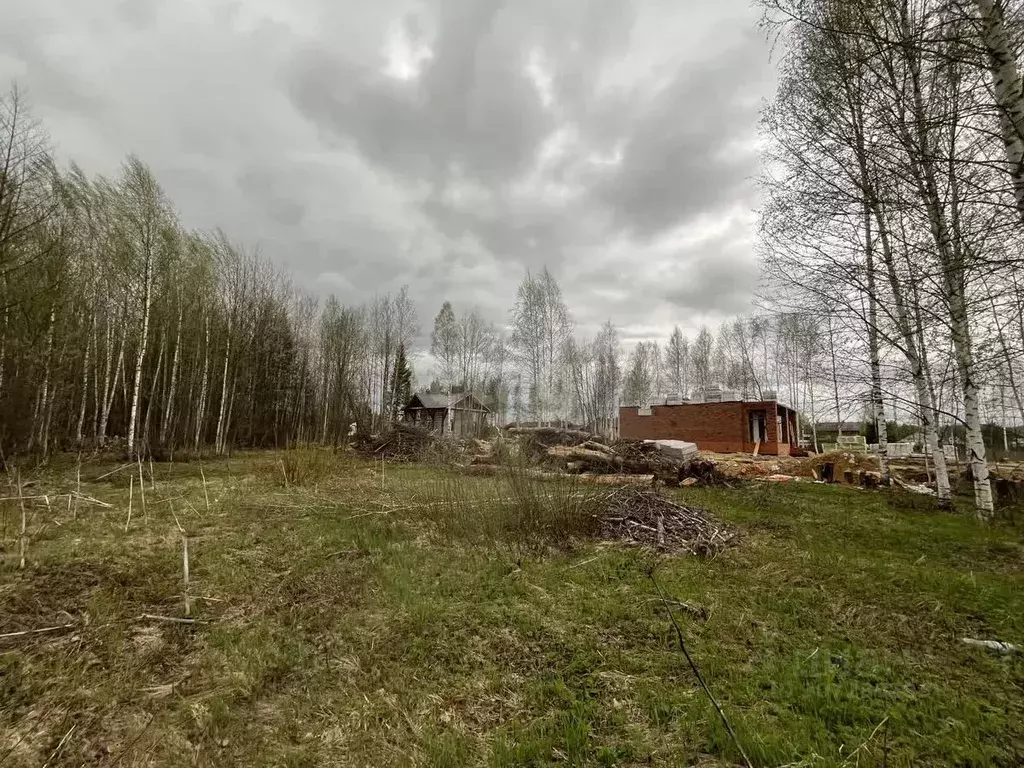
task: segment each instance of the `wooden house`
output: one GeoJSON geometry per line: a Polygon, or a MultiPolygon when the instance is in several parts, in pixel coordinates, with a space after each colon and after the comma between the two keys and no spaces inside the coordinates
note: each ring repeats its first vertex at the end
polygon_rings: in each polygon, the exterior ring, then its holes
{"type": "Polygon", "coordinates": [[[450,408],[451,414],[451,434],[460,437],[472,437],[481,435],[491,423],[493,416],[492,411],[471,393],[445,394],[415,393],[403,410],[403,422],[424,428],[430,431],[440,433],[448,426],[447,421],[450,408]]]}

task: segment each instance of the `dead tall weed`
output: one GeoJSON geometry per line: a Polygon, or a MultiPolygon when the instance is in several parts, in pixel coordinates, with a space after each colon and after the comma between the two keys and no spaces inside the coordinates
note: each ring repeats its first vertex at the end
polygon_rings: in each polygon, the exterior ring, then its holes
{"type": "Polygon", "coordinates": [[[279,458],[273,462],[266,462],[259,467],[261,474],[272,483],[281,487],[296,487],[313,486],[322,483],[339,470],[341,462],[340,457],[333,449],[325,448],[301,447],[303,448],[291,448],[281,453],[279,458]]]}
{"type": "Polygon", "coordinates": [[[497,482],[479,483],[455,473],[446,474],[429,489],[429,496],[438,500],[426,506],[422,515],[430,520],[441,538],[447,541],[464,541],[477,546],[506,551],[518,557],[528,554],[541,554],[549,550],[570,548],[574,541],[595,536],[599,527],[595,514],[602,494],[600,490],[569,479],[556,482],[541,481],[517,467],[506,467],[496,478],[497,482]]]}

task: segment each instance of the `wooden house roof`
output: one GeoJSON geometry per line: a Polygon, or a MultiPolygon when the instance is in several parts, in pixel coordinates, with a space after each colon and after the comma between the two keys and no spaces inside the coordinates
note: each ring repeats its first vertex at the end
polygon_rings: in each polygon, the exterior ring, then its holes
{"type": "Polygon", "coordinates": [[[490,412],[490,409],[471,393],[460,393],[451,395],[426,393],[415,393],[403,410],[420,409],[446,409],[450,406],[454,410],[470,410],[490,412]]]}

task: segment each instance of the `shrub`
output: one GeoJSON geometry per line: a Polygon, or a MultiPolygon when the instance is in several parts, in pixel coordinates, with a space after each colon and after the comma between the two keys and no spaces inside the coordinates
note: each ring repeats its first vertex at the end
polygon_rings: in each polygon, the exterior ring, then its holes
{"type": "Polygon", "coordinates": [[[599,489],[579,483],[573,479],[543,480],[531,475],[523,467],[511,466],[504,469],[497,477],[497,482],[481,484],[454,473],[445,475],[429,495],[439,501],[426,507],[426,515],[436,527],[441,537],[447,540],[461,540],[487,549],[504,551],[517,559],[529,554],[538,555],[554,549],[568,549],[578,540],[596,535],[600,526],[595,515],[600,498],[599,489]]]}
{"type": "Polygon", "coordinates": [[[262,469],[265,474],[269,473],[275,483],[284,487],[295,486],[307,486],[321,483],[337,470],[337,457],[332,449],[304,447],[286,449],[273,464],[262,469]]]}

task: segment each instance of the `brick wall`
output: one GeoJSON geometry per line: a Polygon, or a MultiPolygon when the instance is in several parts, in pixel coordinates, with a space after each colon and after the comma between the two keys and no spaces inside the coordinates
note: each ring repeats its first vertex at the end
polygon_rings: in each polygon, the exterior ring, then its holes
{"type": "Polygon", "coordinates": [[[696,443],[699,449],[717,452],[752,452],[755,445],[750,439],[749,412],[754,411],[765,411],[766,440],[762,442],[759,452],[770,455],[789,454],[789,444],[781,442],[776,416],[790,418],[789,411],[778,407],[775,402],[725,402],[721,403],[708,403],[652,406],[650,416],[641,416],[637,407],[620,407],[620,435],[625,438],[644,439],[678,439],[696,443]]]}

